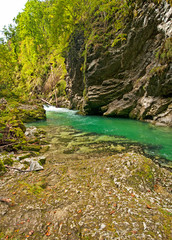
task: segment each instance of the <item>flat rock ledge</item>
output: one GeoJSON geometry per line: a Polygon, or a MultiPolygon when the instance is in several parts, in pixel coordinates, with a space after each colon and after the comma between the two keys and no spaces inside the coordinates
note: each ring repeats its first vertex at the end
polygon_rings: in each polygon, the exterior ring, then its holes
{"type": "Polygon", "coordinates": [[[105,239],[109,240],[114,239],[137,239],[144,240],[171,239],[171,232],[172,210],[171,206],[172,200],[171,190],[172,182],[172,174],[167,169],[161,168],[150,159],[132,150],[119,149],[100,151],[109,145],[103,141],[93,141],[93,137],[86,134],[63,128],[57,128],[53,127],[48,130],[46,139],[50,145],[50,149],[45,153],[46,161],[43,171],[24,173],[15,172],[17,173],[10,176],[7,172],[1,179],[0,190],[1,199],[0,204],[0,217],[1,221],[0,234],[1,239],[11,238],[12,239],[49,239],[70,240],[88,239],[101,240],[105,239]],[[65,153],[67,147],[72,150],[65,153]],[[6,202],[2,201],[6,198],[6,202]]]}

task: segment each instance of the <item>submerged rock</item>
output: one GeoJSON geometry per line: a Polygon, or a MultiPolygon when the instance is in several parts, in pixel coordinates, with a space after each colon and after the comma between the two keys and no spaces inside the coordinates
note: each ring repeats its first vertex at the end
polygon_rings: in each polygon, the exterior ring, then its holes
{"type": "MultiPolygon", "coordinates": [[[[161,168],[148,158],[140,154],[133,151],[116,152],[108,151],[105,147],[103,152],[98,152],[98,148],[109,145],[104,137],[93,145],[92,139],[86,134],[73,133],[73,139],[69,138],[67,143],[67,133],[71,133],[70,128],[54,127],[49,128],[46,137],[48,142],[53,138],[50,148],[46,153],[47,161],[44,167],[45,171],[34,172],[38,168],[31,168],[33,172],[26,174],[5,175],[1,178],[0,193],[3,199],[11,199],[10,206],[0,201],[0,207],[1,223],[0,236],[19,239],[23,236],[28,236],[34,239],[73,239],[132,239],[171,239],[171,222],[172,218],[171,199],[172,174],[165,169],[161,168]],[[76,148],[71,154],[64,154],[62,146],[72,141],[78,143],[81,138],[85,145],[92,152],[82,153],[78,153],[76,148]],[[59,135],[66,130],[66,134],[59,135]],[[65,144],[62,140],[65,139],[65,144]]],[[[37,160],[32,157],[32,164],[36,164],[37,160]]],[[[112,138],[110,138],[110,144],[112,144],[112,138]]]]}

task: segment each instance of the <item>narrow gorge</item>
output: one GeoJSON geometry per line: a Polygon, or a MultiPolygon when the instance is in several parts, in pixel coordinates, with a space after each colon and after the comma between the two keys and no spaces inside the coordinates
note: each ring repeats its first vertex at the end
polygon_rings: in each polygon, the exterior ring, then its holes
{"type": "Polygon", "coordinates": [[[4,38],[0,38],[0,240],[119,240],[171,240],[172,232],[172,69],[172,0],[27,0],[23,10],[14,18],[14,23],[3,29],[4,38]]]}
{"type": "MultiPolygon", "coordinates": [[[[119,30],[116,35],[124,35],[125,37],[114,45],[112,39],[104,39],[100,33],[100,43],[89,42],[85,45],[83,28],[78,26],[72,36],[66,61],[68,74],[67,77],[67,91],[70,101],[70,107],[79,109],[86,114],[111,116],[118,117],[128,117],[134,119],[150,121],[159,125],[165,125],[172,126],[172,67],[171,63],[172,49],[172,22],[171,24],[172,10],[171,5],[164,1],[158,6],[152,2],[145,2],[137,8],[129,19],[125,19],[124,28],[119,30]],[[82,70],[85,65],[85,71],[82,70]],[[85,55],[82,54],[85,50],[85,55]]],[[[108,31],[112,30],[113,26],[108,26],[108,31]]]]}

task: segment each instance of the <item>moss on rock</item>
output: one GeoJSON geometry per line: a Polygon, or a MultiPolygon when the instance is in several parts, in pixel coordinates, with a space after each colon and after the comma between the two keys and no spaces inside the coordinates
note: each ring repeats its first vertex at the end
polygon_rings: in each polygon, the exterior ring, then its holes
{"type": "Polygon", "coordinates": [[[3,161],[0,159],[0,175],[6,171],[3,161]]]}

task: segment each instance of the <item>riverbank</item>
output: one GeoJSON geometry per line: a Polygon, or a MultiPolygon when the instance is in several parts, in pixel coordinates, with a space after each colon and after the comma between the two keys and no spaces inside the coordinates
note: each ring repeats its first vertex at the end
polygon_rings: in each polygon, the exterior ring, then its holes
{"type": "Polygon", "coordinates": [[[7,152],[13,151],[24,150],[26,146],[28,143],[27,138],[25,134],[26,128],[24,124],[24,123],[29,122],[33,122],[39,120],[45,120],[46,118],[46,113],[42,105],[39,103],[33,100],[33,99],[29,101],[29,99],[27,102],[19,101],[19,99],[9,99],[1,98],[0,101],[0,151],[9,151],[7,152]]]}
{"type": "Polygon", "coordinates": [[[171,187],[172,181],[171,174],[168,170],[161,168],[149,159],[144,156],[135,148],[126,149],[118,143],[115,147],[109,140],[102,136],[96,140],[94,135],[74,130],[68,127],[61,127],[59,126],[46,128],[46,134],[42,141],[48,142],[49,149],[45,152],[40,154],[46,158],[44,170],[33,172],[20,172],[12,169],[1,177],[1,185],[0,190],[2,199],[10,199],[6,202],[0,202],[1,220],[0,239],[65,239],[153,239],[171,239],[171,228],[172,212],[171,205],[172,199],[171,192],[171,187]]]}

